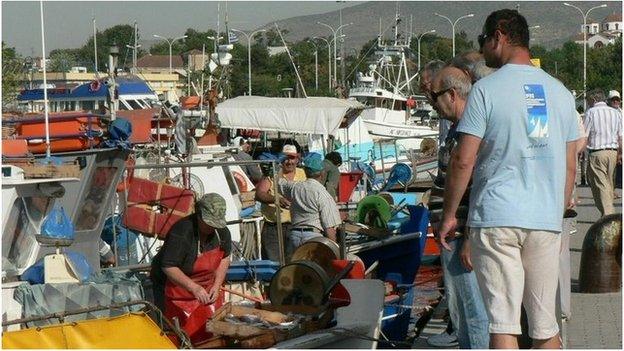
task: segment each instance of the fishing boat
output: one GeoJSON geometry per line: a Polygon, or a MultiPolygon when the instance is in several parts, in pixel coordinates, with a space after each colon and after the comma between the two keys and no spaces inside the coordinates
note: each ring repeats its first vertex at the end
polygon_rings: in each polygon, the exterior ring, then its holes
{"type": "Polygon", "coordinates": [[[419,106],[422,100],[413,97],[412,82],[417,74],[410,75],[408,66],[409,48],[411,35],[404,35],[399,32],[400,15],[397,11],[393,28],[394,36],[392,40],[387,41],[383,39],[381,29],[376,43],[375,60],[368,67],[368,72],[358,72],[354,86],[349,91],[349,98],[363,103],[366,107],[361,116],[362,120],[373,140],[400,138],[397,143],[406,150],[419,149],[423,138],[437,138],[438,131],[432,125],[424,124],[415,117],[417,112],[425,106],[419,106]]]}

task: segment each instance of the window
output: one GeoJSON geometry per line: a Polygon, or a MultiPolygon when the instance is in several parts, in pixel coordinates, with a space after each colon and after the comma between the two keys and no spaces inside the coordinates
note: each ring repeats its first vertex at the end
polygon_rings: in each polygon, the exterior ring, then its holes
{"type": "Polygon", "coordinates": [[[76,224],[75,225],[76,231],[90,230],[94,229],[104,212],[110,210],[110,207],[107,208],[108,205],[105,201],[111,185],[112,181],[115,176],[117,171],[117,167],[97,167],[93,175],[87,188],[89,190],[80,207],[81,211],[77,218],[76,224]]]}
{"type": "Polygon", "coordinates": [[[18,274],[30,264],[30,260],[37,245],[35,235],[39,234],[43,220],[48,212],[52,208],[50,199],[46,197],[25,197],[23,198],[16,198],[10,210],[2,240],[2,244],[3,270],[9,273],[18,274]]]}
{"type": "Polygon", "coordinates": [[[126,100],[126,101],[130,106],[132,109],[133,110],[138,110],[142,109],[141,105],[135,100],[126,100]]]}

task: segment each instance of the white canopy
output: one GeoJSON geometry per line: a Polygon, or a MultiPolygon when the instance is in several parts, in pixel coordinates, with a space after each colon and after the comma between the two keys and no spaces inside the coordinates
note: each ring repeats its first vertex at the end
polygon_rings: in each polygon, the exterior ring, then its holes
{"type": "Polygon", "coordinates": [[[272,131],[307,134],[334,135],[345,119],[352,120],[364,109],[364,105],[356,101],[346,100],[328,97],[286,98],[250,96],[241,96],[221,102],[216,109],[221,123],[221,127],[237,129],[253,129],[267,131],[272,131]]]}

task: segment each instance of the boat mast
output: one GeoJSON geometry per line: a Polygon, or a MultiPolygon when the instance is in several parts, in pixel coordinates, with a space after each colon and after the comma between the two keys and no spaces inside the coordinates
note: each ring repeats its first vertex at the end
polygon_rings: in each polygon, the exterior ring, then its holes
{"type": "Polygon", "coordinates": [[[94,46],[94,52],[95,70],[96,78],[98,75],[98,63],[97,44],[97,39],[96,20],[93,12],[92,15],[93,28],[94,46]]]}
{"type": "Polygon", "coordinates": [[[40,18],[41,30],[42,52],[42,64],[43,68],[44,102],[45,131],[46,141],[46,157],[50,159],[51,153],[50,147],[49,124],[49,108],[48,104],[47,83],[47,68],[46,61],[45,42],[44,27],[43,2],[44,1],[40,0],[40,18]]]}

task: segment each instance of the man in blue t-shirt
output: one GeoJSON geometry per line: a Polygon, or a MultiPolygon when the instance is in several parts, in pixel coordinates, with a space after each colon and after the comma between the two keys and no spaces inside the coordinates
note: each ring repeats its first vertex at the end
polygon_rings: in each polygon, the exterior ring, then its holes
{"type": "Polygon", "coordinates": [[[472,248],[472,261],[489,319],[490,344],[491,348],[518,348],[517,335],[521,335],[520,318],[521,304],[526,309],[533,346],[539,348],[560,348],[560,341],[555,306],[559,267],[558,262],[564,205],[568,203],[574,182],[576,163],[575,140],[579,138],[573,96],[560,82],[540,69],[532,66],[528,49],[529,35],[526,19],[514,10],[500,10],[489,14],[478,40],[487,65],[500,70],[476,82],[472,89],[464,112],[457,129],[461,136],[452,156],[445,189],[443,218],[438,233],[443,244],[454,235],[457,224],[456,214],[458,206],[472,174],[472,187],[467,225],[471,228],[469,238],[472,248]]]}

